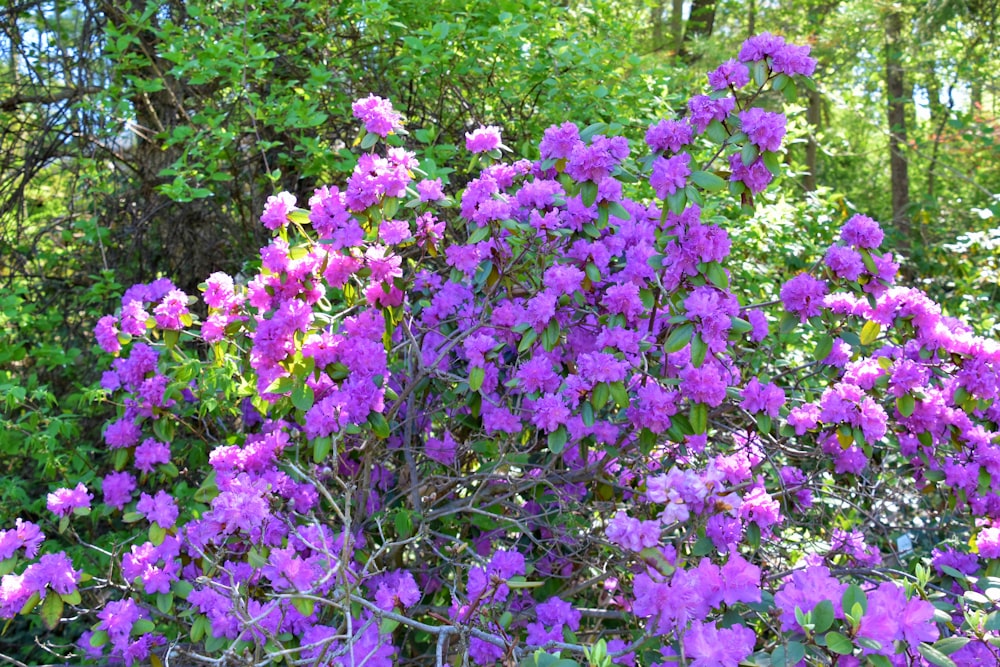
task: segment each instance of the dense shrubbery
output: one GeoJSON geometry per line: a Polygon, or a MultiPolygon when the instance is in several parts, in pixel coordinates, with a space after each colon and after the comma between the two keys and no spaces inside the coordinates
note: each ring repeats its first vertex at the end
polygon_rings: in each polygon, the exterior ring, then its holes
{"type": "Polygon", "coordinates": [[[166,654],[214,664],[451,664],[467,658],[478,664],[856,665],[997,664],[996,556],[1000,555],[997,430],[1000,347],[946,316],[924,293],[894,284],[896,267],[877,222],[853,215],[810,268],[776,285],[756,278],[727,233],[779,173],[785,118],[751,104],[765,91],[812,85],[809,51],[762,34],[709,76],[712,93],[691,97],[685,117],[652,124],[643,157],[604,125],[550,127],[540,143],[541,160],[505,162],[500,131],[486,126],[466,135],[474,177],[454,201],[421,172],[398,113],[376,95],[355,102],[361,154],[346,185],[319,188],[303,208],[289,192],[271,196],[260,220],[274,238],[240,276],[213,273],[202,286],[202,305],[164,279],[131,287],[95,331],[100,347],[114,357],[101,385],[119,409],[104,431],[109,468],[90,471],[47,497],[52,528],[21,520],[0,535],[0,616],[28,615],[51,629],[73,615],[79,653],[131,663],[166,654]],[[75,545],[69,559],[52,530],[75,545]]]}

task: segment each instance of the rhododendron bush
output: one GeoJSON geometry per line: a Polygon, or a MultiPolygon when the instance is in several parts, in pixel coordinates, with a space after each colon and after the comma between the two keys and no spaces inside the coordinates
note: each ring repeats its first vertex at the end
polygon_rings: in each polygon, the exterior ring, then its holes
{"type": "Polygon", "coordinates": [[[856,214],[810,271],[790,276],[767,303],[751,302],[730,259],[740,255],[727,236],[779,173],[786,118],[764,103],[812,84],[809,50],[764,33],[747,41],[738,56],[709,75],[710,94],[693,96],[681,114],[652,123],[641,150],[603,125],[561,124],[544,132],[538,161],[506,160],[500,128],[482,126],[466,135],[474,169],[460,192],[424,174],[392,103],[372,95],[355,103],[359,158],[347,182],[318,189],[304,202],[286,191],[271,197],[260,219],[274,237],[242,275],[212,274],[196,299],[163,279],[129,288],[118,311],[99,320],[95,339],[113,359],[101,383],[118,410],[104,431],[107,466],[48,495],[51,526],[18,519],[0,534],[0,616],[33,615],[43,625],[82,624],[75,660],[264,665],[521,664],[534,665],[997,665],[1000,546],[1000,346],[947,316],[921,292],[895,283],[897,265],[875,220],[856,214]],[[82,545],[89,558],[71,560],[64,550],[84,523],[113,535],[130,528],[127,542],[82,545]]]}

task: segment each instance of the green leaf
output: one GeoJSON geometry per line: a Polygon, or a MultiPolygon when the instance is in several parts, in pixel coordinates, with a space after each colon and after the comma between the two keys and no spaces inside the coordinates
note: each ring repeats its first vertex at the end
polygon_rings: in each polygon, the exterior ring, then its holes
{"type": "Polygon", "coordinates": [[[725,188],[727,184],[725,180],[713,173],[704,171],[694,171],[690,177],[691,181],[700,187],[709,191],[719,191],[725,188]]]}
{"type": "Polygon", "coordinates": [[[591,400],[590,402],[595,411],[600,411],[608,402],[610,398],[610,388],[608,384],[603,382],[595,384],[592,390],[591,400]]]}
{"type": "Polygon", "coordinates": [[[665,352],[670,353],[676,352],[680,350],[689,343],[694,330],[694,323],[687,323],[673,329],[669,335],[664,345],[665,352]]]}
{"type": "Polygon", "coordinates": [[[106,644],[109,640],[109,636],[106,630],[95,630],[91,635],[89,642],[92,647],[98,648],[106,644]]]}
{"type": "Polygon", "coordinates": [[[678,214],[682,213],[685,207],[687,199],[686,191],[682,190],[678,190],[677,192],[668,196],[666,201],[669,211],[678,214]]]}
{"type": "Polygon", "coordinates": [[[180,331],[173,329],[167,329],[163,331],[163,338],[167,349],[173,349],[176,345],[180,336],[180,331]]]}
{"type": "Polygon", "coordinates": [[[699,368],[703,363],[707,353],[707,345],[697,333],[691,339],[691,363],[695,368],[699,368]]]}
{"type": "Polygon", "coordinates": [[[361,150],[367,150],[373,147],[378,141],[380,137],[374,133],[368,132],[361,141],[360,146],[361,150]]]}
{"type": "Polygon", "coordinates": [[[563,451],[568,440],[568,432],[565,426],[561,425],[558,429],[552,432],[548,436],[548,447],[551,452],[555,454],[559,454],[563,451]]]}
{"type": "Polygon", "coordinates": [[[765,151],[763,154],[763,161],[765,166],[772,175],[776,177],[780,175],[781,171],[781,156],[778,152],[765,151]]]}
{"type": "Polygon", "coordinates": [[[820,633],[826,632],[832,625],[835,618],[835,614],[832,602],[828,600],[823,600],[815,606],[811,613],[815,632],[820,633]]]}
{"type": "Polygon", "coordinates": [[[49,590],[46,595],[40,609],[40,616],[46,628],[51,631],[55,629],[61,618],[64,606],[63,600],[55,591],[49,590]]]}
{"type": "Polygon", "coordinates": [[[868,320],[862,328],[860,335],[860,341],[862,345],[869,345],[875,341],[881,332],[881,325],[877,322],[868,320]]]}
{"type": "Polygon", "coordinates": [[[315,600],[297,597],[292,598],[292,606],[304,616],[311,616],[315,610],[315,600]]]}
{"type": "Polygon", "coordinates": [[[536,329],[530,328],[522,334],[521,340],[518,346],[518,352],[522,353],[531,348],[537,338],[537,334],[536,329]]]}
{"type": "Polygon", "coordinates": [[[581,183],[580,192],[583,205],[586,207],[593,205],[596,200],[598,193],[598,184],[592,181],[585,181],[581,183]]]}
{"type": "Polygon", "coordinates": [[[912,395],[907,393],[896,398],[896,406],[900,413],[904,417],[908,417],[913,414],[915,407],[915,401],[912,395]]]}
{"type": "Polygon", "coordinates": [[[469,378],[469,386],[472,391],[479,391],[485,378],[485,368],[478,366],[474,366],[470,369],[469,378]]]}
{"type": "Polygon", "coordinates": [[[932,644],[934,648],[944,654],[949,655],[958,651],[971,641],[969,637],[952,636],[940,640],[932,644]]]}
{"type": "Polygon", "coordinates": [[[623,381],[617,381],[610,384],[611,394],[617,405],[622,408],[627,408],[630,403],[628,392],[623,381]]]}
{"type": "Polygon", "coordinates": [[[852,654],[855,648],[854,644],[844,635],[836,631],[831,631],[826,634],[827,649],[832,652],[841,655],[848,655],[852,654]]]}
{"type": "Polygon", "coordinates": [[[316,439],[313,444],[313,459],[315,463],[320,464],[325,460],[332,450],[332,439],[329,437],[322,437],[316,439]]]}
{"type": "Polygon", "coordinates": [[[82,598],[79,590],[75,589],[70,593],[66,594],[59,595],[66,604],[74,605],[78,605],[82,602],[82,598]]]}
{"type": "Polygon", "coordinates": [[[790,81],[789,76],[783,73],[776,76],[772,82],[772,88],[777,91],[781,91],[790,81]]]}
{"type": "Polygon", "coordinates": [[[863,613],[867,608],[867,599],[865,594],[857,584],[850,584],[842,596],[842,609],[849,612],[853,610],[855,604],[860,604],[863,613]]]}
{"type": "Polygon", "coordinates": [[[313,406],[315,398],[313,389],[303,381],[295,385],[291,397],[294,407],[301,411],[306,412],[313,406]]]}
{"type": "Polygon", "coordinates": [[[155,631],[155,625],[153,621],[146,619],[138,619],[133,625],[130,632],[131,636],[140,636],[149,634],[155,631]]]}
{"type": "Polygon", "coordinates": [[[381,439],[387,439],[390,434],[390,425],[383,414],[376,412],[371,412],[368,418],[368,422],[372,428],[374,434],[381,439]]]}
{"type": "Polygon", "coordinates": [[[719,120],[712,120],[706,129],[706,133],[711,141],[717,144],[721,144],[727,140],[728,134],[725,128],[719,120]]]}
{"type": "Polygon", "coordinates": [[[167,533],[166,529],[162,528],[158,523],[154,522],[149,526],[148,534],[150,542],[155,546],[160,546],[163,542],[167,533]]]}
{"type": "Polygon", "coordinates": [[[475,228],[467,240],[467,244],[474,244],[483,241],[489,237],[491,233],[491,229],[489,225],[475,228]]]}
{"type": "Polygon", "coordinates": [[[768,68],[765,60],[760,60],[755,62],[752,71],[754,83],[759,87],[763,86],[766,82],[768,77],[768,68]]]}
{"type": "Polygon", "coordinates": [[[283,376],[276,379],[265,389],[264,393],[273,394],[284,394],[290,392],[294,387],[295,381],[293,377],[289,376],[283,376]]]}
{"type": "Polygon", "coordinates": [[[707,264],[704,274],[713,285],[719,289],[724,291],[729,288],[729,279],[724,268],[718,262],[712,261],[707,264]]]}
{"type": "Polygon", "coordinates": [[[921,643],[918,648],[921,655],[931,663],[940,667],[957,667],[957,664],[947,655],[936,647],[926,643],[921,643]]]}
{"type": "Polygon", "coordinates": [[[820,337],[814,352],[813,356],[816,361],[821,362],[828,357],[832,350],[834,342],[833,336],[825,335],[820,337]]]}
{"type": "Polygon", "coordinates": [[[707,424],[708,406],[703,403],[695,403],[691,405],[689,418],[692,428],[696,434],[701,434],[707,432],[707,424]]]}
{"type": "Polygon", "coordinates": [[[758,149],[753,143],[748,143],[743,146],[740,154],[743,165],[749,167],[755,161],[758,156],[758,149]]]}
{"type": "Polygon", "coordinates": [[[158,610],[165,615],[169,615],[173,605],[173,595],[170,593],[158,593],[156,599],[156,605],[158,610]]]}

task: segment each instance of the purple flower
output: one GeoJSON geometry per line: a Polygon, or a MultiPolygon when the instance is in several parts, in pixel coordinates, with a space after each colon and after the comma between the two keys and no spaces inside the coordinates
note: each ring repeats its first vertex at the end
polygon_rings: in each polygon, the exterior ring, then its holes
{"type": "Polygon", "coordinates": [[[757,377],[752,377],[741,393],[743,400],[741,406],[752,413],[762,412],[773,418],[777,418],[779,409],[785,403],[785,392],[773,383],[761,384],[757,377]]]}
{"type": "Polygon", "coordinates": [[[782,37],[765,32],[758,35],[753,36],[744,41],[737,58],[743,63],[763,60],[769,56],[773,56],[781,50],[786,43],[782,37]]]}
{"type": "Polygon", "coordinates": [[[742,182],[752,194],[757,194],[763,191],[773,179],[773,175],[769,170],[760,156],[748,166],[744,164],[740,152],[730,156],[729,160],[731,171],[730,182],[742,182]]]}
{"type": "Polygon", "coordinates": [[[145,334],[146,330],[146,323],[149,318],[149,314],[144,310],[142,302],[133,299],[123,306],[121,314],[121,329],[123,332],[133,336],[140,336],[145,334]]]}
{"type": "Polygon", "coordinates": [[[36,524],[17,518],[15,522],[15,528],[7,530],[0,531],[0,561],[6,560],[14,555],[18,548],[24,547],[25,558],[34,558],[40,545],[44,540],[45,536],[36,524]]]}
{"type": "Polygon", "coordinates": [[[536,621],[528,624],[527,629],[527,643],[531,645],[543,645],[550,641],[563,642],[563,629],[567,628],[575,633],[579,628],[581,617],[581,612],[573,608],[571,604],[557,597],[554,597],[536,606],[536,621]]]}
{"type": "Polygon", "coordinates": [[[466,146],[467,150],[473,153],[487,153],[499,149],[502,144],[500,129],[495,126],[482,126],[470,133],[466,133],[466,146]]]}
{"type": "Polygon", "coordinates": [[[828,250],[825,256],[825,261],[827,265],[838,277],[853,281],[858,279],[865,269],[862,257],[856,250],[844,246],[832,245],[828,250]]]}
{"type": "Polygon", "coordinates": [[[710,85],[716,90],[725,90],[731,86],[734,88],[741,88],[749,83],[750,77],[748,68],[743,64],[734,59],[730,59],[717,68],[716,70],[708,74],[708,80],[710,85]]]}
{"type": "Polygon", "coordinates": [[[249,533],[256,528],[260,528],[270,513],[268,485],[265,480],[253,480],[245,473],[240,473],[237,477],[230,481],[227,489],[222,491],[212,502],[212,508],[205,516],[205,520],[216,526],[218,531],[223,534],[230,534],[237,531],[249,533]]]}
{"type": "Polygon", "coordinates": [[[59,552],[54,554],[47,554],[42,556],[37,563],[30,565],[25,569],[23,583],[31,592],[37,592],[43,595],[47,586],[60,595],[68,595],[74,592],[80,579],[81,572],[73,570],[72,562],[64,552],[59,552]]]}
{"type": "Polygon", "coordinates": [[[839,608],[842,597],[847,585],[841,583],[831,576],[829,570],[822,566],[814,566],[794,571],[783,587],[775,595],[775,605],[781,612],[780,618],[783,631],[799,630],[795,615],[796,606],[804,613],[810,613],[817,604],[825,600],[833,601],[836,618],[843,618],[843,611],[839,608]]]}
{"type": "Polygon", "coordinates": [[[582,143],[580,138],[578,126],[568,121],[559,126],[554,125],[545,130],[542,140],[539,145],[542,160],[553,159],[568,159],[577,145],[582,143]]]}
{"type": "Polygon", "coordinates": [[[689,120],[698,133],[703,133],[713,120],[724,121],[735,106],[735,100],[728,97],[716,100],[704,95],[698,95],[691,98],[688,104],[690,115],[689,120]]]}
{"type": "Polygon", "coordinates": [[[606,137],[602,135],[596,135],[589,146],[579,143],[575,145],[566,166],[566,173],[578,182],[589,181],[598,183],[611,174],[614,169],[629,155],[628,141],[623,137],[606,137]]]}
{"type": "Polygon", "coordinates": [[[760,342],[766,338],[769,331],[769,327],[766,315],[761,310],[751,310],[746,312],[746,318],[749,322],[752,328],[750,335],[751,340],[755,342],[760,342]]]}
{"type": "Polygon", "coordinates": [[[876,249],[882,242],[884,234],[878,223],[869,217],[861,214],[856,214],[846,222],[841,231],[841,239],[850,245],[861,248],[876,249]]]}
{"type": "Polygon", "coordinates": [[[911,648],[919,646],[920,642],[934,643],[939,637],[939,630],[934,620],[935,607],[929,602],[918,597],[913,597],[907,603],[906,607],[899,620],[899,633],[904,641],[908,643],[911,648]]]}
{"type": "Polygon", "coordinates": [[[180,290],[172,290],[165,295],[162,301],[154,309],[154,315],[156,323],[161,329],[179,330],[183,328],[185,316],[189,316],[188,305],[188,296],[180,290]]]}
{"type": "Polygon", "coordinates": [[[174,527],[178,514],[178,508],[173,498],[165,490],[159,490],[155,497],[142,493],[136,507],[137,512],[144,514],[147,519],[164,529],[174,527]]]}
{"type": "Polygon", "coordinates": [[[356,101],[352,104],[352,110],[354,117],[362,121],[368,132],[384,137],[391,133],[400,131],[402,128],[401,115],[393,109],[391,102],[371,94],[367,97],[356,101]]]}
{"type": "Polygon", "coordinates": [[[205,302],[210,308],[223,309],[227,309],[235,305],[235,301],[234,282],[231,276],[223,272],[214,272],[207,279],[203,298],[205,302]]]}
{"type": "Polygon", "coordinates": [[[96,629],[106,631],[115,647],[120,650],[127,645],[132,626],[145,615],[131,598],[106,603],[104,607],[97,615],[100,620],[96,629]]]}
{"type": "Polygon", "coordinates": [[[823,303],[823,298],[827,293],[827,286],[825,282],[805,273],[801,273],[784,284],[780,291],[780,297],[787,311],[799,315],[800,321],[804,322],[809,318],[819,314],[823,303]]]}
{"type": "Polygon", "coordinates": [[[445,431],[443,439],[431,437],[427,438],[425,445],[425,454],[433,460],[446,465],[451,465],[455,463],[458,445],[449,431],[445,431]]]}
{"type": "Polygon", "coordinates": [[[707,404],[713,407],[720,405],[725,399],[727,386],[723,374],[716,364],[706,362],[700,368],[696,368],[690,364],[680,372],[681,383],[680,385],[682,393],[693,402],[707,404]]]}
{"type": "Polygon", "coordinates": [[[1000,526],[991,526],[982,529],[976,537],[976,544],[978,553],[981,558],[992,559],[1000,558],[1000,526]]]}
{"type": "Polygon", "coordinates": [[[715,625],[695,621],[684,634],[683,644],[686,655],[692,660],[688,663],[691,667],[738,667],[739,663],[752,653],[756,639],[755,632],[741,625],[737,625],[719,630],[715,625]]]}
{"type": "Polygon", "coordinates": [[[623,511],[619,510],[614,517],[610,520],[606,529],[606,536],[610,541],[634,552],[639,552],[646,548],[658,546],[661,540],[661,528],[658,521],[643,521],[630,517],[623,511]]]}
{"type": "Polygon", "coordinates": [[[738,113],[743,131],[749,137],[750,141],[762,151],[780,151],[782,140],[786,132],[785,124],[786,120],[783,114],[770,112],[754,107],[738,113]]]}
{"type": "Polygon", "coordinates": [[[815,59],[809,56],[810,50],[810,45],[798,45],[786,44],[773,53],[773,64],[772,68],[774,72],[789,75],[813,76],[817,63],[815,59]]]}
{"type": "Polygon", "coordinates": [[[780,505],[761,485],[753,487],[744,497],[740,509],[740,515],[746,521],[754,522],[760,527],[762,534],[768,535],[772,532],[770,527],[782,521],[780,505]]]}
{"type": "Polygon", "coordinates": [[[47,494],[47,508],[57,516],[64,517],[77,509],[89,509],[93,495],[89,493],[83,483],[78,483],[75,488],[71,489],[67,488],[60,488],[53,492],[47,494]]]}
{"type": "Polygon", "coordinates": [[[421,593],[411,572],[404,570],[397,570],[381,576],[375,595],[375,603],[382,609],[386,611],[393,611],[407,608],[417,603],[421,597],[421,593]]]}
{"type": "Polygon", "coordinates": [[[445,199],[441,178],[431,179],[419,181],[416,185],[416,189],[421,202],[439,201],[445,199]]]}
{"type": "Polygon", "coordinates": [[[169,463],[170,459],[170,450],[169,445],[157,441],[153,438],[148,438],[135,448],[135,465],[138,470],[152,474],[155,465],[169,463]]]}
{"type": "Polygon", "coordinates": [[[685,187],[688,177],[691,173],[690,166],[690,154],[682,153],[669,158],[659,157],[655,160],[650,178],[650,184],[660,199],[664,199],[685,187]]]}
{"type": "Polygon", "coordinates": [[[274,231],[287,225],[288,221],[288,216],[296,204],[296,196],[288,192],[281,192],[276,195],[269,196],[265,204],[264,212],[260,217],[261,223],[268,229],[274,231]]]}
{"type": "Polygon", "coordinates": [[[106,352],[113,354],[117,354],[121,349],[121,345],[118,339],[117,319],[111,315],[106,315],[99,319],[94,331],[95,337],[100,347],[106,352]]]}
{"type": "Polygon", "coordinates": [[[131,495],[136,487],[136,482],[134,477],[130,474],[126,472],[112,472],[103,478],[102,488],[104,499],[104,503],[121,510],[127,502],[131,499],[131,495]]]}
{"type": "Polygon", "coordinates": [[[141,434],[141,430],[132,419],[124,418],[110,424],[105,432],[105,441],[108,446],[113,449],[132,446],[137,442],[141,434]]]}
{"type": "Polygon", "coordinates": [[[905,611],[906,603],[905,593],[901,587],[891,582],[884,582],[875,590],[868,593],[867,597],[868,603],[858,631],[859,636],[881,643],[881,649],[871,649],[876,653],[889,656],[895,652],[894,641],[900,637],[900,630],[899,621],[905,611]]]}
{"type": "Polygon", "coordinates": [[[668,150],[676,153],[684,146],[691,143],[693,133],[691,125],[682,120],[663,120],[654,125],[650,125],[645,136],[646,141],[652,151],[664,152],[668,150]]]}
{"type": "Polygon", "coordinates": [[[531,416],[532,423],[539,428],[547,432],[553,432],[566,423],[570,415],[570,411],[560,397],[550,392],[535,401],[531,416]]]}
{"type": "Polygon", "coordinates": [[[25,602],[31,597],[32,592],[25,584],[23,575],[7,574],[0,577],[0,618],[12,618],[19,613],[25,602]]]}

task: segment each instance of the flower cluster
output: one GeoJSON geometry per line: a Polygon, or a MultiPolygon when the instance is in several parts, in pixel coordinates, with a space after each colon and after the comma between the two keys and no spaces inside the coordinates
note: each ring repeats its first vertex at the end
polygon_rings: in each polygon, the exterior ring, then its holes
{"type": "MultiPolygon", "coordinates": [[[[72,519],[88,515],[95,524],[140,527],[143,535],[109,555],[117,582],[82,572],[28,520],[0,532],[0,617],[30,612],[38,602],[47,625],[56,624],[65,604],[83,606],[77,588],[89,580],[103,601],[80,645],[89,658],[136,664],[168,645],[193,642],[209,653],[261,652],[323,664],[389,665],[434,655],[437,663],[529,661],[537,649],[621,664],[783,664],[797,648],[823,664],[913,660],[946,633],[969,642],[948,644],[957,659],[978,659],[988,645],[988,621],[962,626],[963,587],[949,604],[958,622],[939,626],[930,600],[955,573],[978,574],[1000,551],[1000,346],[947,317],[922,291],[896,286],[893,255],[878,251],[885,235],[872,219],[854,215],[814,269],[789,278],[778,291],[785,314],[771,330],[771,305],[742,303],[729,233],[710,196],[726,189],[746,204],[780,175],[775,158],[787,131],[784,116],[752,106],[759,90],[810,75],[816,66],[805,48],[764,33],[745,42],[739,56],[708,76],[715,94],[693,96],[683,117],[658,120],[645,133],[651,155],[636,160],[627,139],[567,122],[546,130],[538,161],[495,162],[470,175],[452,213],[445,179],[423,179],[417,154],[377,138],[403,134],[402,119],[389,102],[372,95],[355,103],[362,152],[345,185],[269,197],[260,221],[274,236],[241,276],[213,273],[201,287],[203,310],[166,279],[133,287],[93,331],[99,347],[114,357],[100,384],[118,408],[103,433],[110,460],[99,478],[50,492],[46,501],[64,533],[72,519]],[[962,513],[974,550],[940,547],[909,590],[873,571],[855,581],[838,566],[864,572],[880,564],[886,545],[852,512],[830,525],[826,508],[845,505],[838,488],[863,488],[848,501],[863,510],[873,493],[864,483],[886,469],[911,483],[904,504],[915,512],[945,489],[951,513],[962,513]],[[607,636],[587,647],[577,637],[607,636]]],[[[501,132],[493,125],[467,134],[467,150],[500,161],[501,132]]]]}

